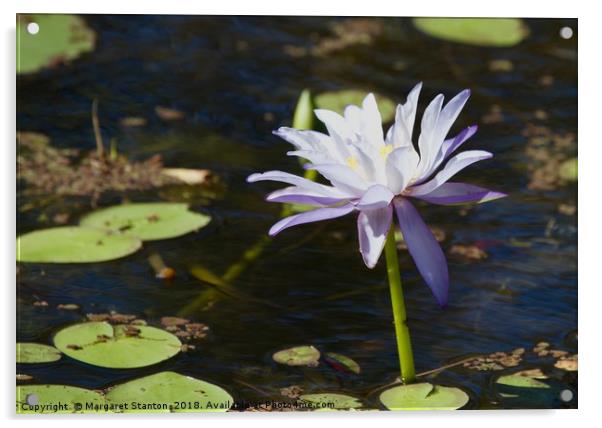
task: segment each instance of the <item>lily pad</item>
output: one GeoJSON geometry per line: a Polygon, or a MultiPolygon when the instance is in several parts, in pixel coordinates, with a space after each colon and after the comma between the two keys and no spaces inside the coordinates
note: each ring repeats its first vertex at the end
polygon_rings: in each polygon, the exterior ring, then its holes
{"type": "Polygon", "coordinates": [[[119,232],[124,235],[136,237],[143,240],[158,240],[178,237],[206,226],[211,221],[209,216],[189,211],[187,204],[179,203],[133,203],[97,210],[85,216],[79,223],[83,226],[101,228],[119,232]]]}
{"type": "Polygon", "coordinates": [[[63,385],[28,385],[26,386],[18,386],[16,391],[17,413],[22,414],[38,414],[42,413],[46,414],[63,413],[95,413],[93,409],[86,409],[86,405],[93,408],[97,405],[100,409],[105,403],[104,397],[98,392],[82,388],[63,385]]]}
{"type": "Polygon", "coordinates": [[[435,385],[427,383],[418,383],[416,384],[402,385],[386,390],[380,394],[380,400],[384,406],[391,410],[453,410],[461,408],[468,403],[469,397],[465,392],[458,388],[435,385]]]}
{"type": "Polygon", "coordinates": [[[565,180],[570,181],[577,181],[578,177],[578,162],[577,158],[572,158],[565,161],[560,165],[559,172],[560,177],[565,180]]]}
{"type": "Polygon", "coordinates": [[[16,348],[16,363],[45,363],[57,361],[61,358],[61,354],[59,350],[51,346],[35,343],[17,343],[16,348]]]}
{"type": "Polygon", "coordinates": [[[318,365],[318,361],[320,357],[320,352],[313,346],[298,346],[279,351],[273,354],[272,358],[278,363],[293,366],[308,366],[313,367],[318,365]]]}
{"type": "Polygon", "coordinates": [[[124,412],[138,412],[151,413],[174,412],[225,412],[233,405],[233,398],[229,393],[217,385],[201,380],[179,374],[174,372],[165,371],[118,385],[109,391],[106,397],[110,404],[129,404],[124,412]]]}
{"type": "MultiPolygon", "coordinates": [[[[315,103],[318,108],[331,110],[343,114],[345,107],[349,105],[361,105],[363,100],[368,93],[365,91],[354,89],[350,89],[348,90],[344,90],[321,93],[315,97],[315,103]]],[[[394,102],[388,98],[377,94],[375,94],[376,99],[383,123],[391,122],[394,119],[396,106],[394,102]]]]}
{"type": "Polygon", "coordinates": [[[307,404],[312,408],[318,410],[338,410],[353,409],[362,407],[362,404],[360,400],[354,397],[347,395],[335,393],[318,393],[316,394],[304,394],[299,397],[300,401],[307,404]]]}
{"type": "Polygon", "coordinates": [[[17,22],[17,74],[31,73],[63,63],[67,63],[94,49],[96,37],[94,31],[87,26],[81,17],[73,15],[49,14],[39,14],[29,15],[19,14],[17,22]],[[30,34],[27,29],[28,24],[32,22],[38,24],[39,30],[38,34],[30,34]]]}
{"type": "Polygon", "coordinates": [[[518,44],[528,36],[529,32],[528,28],[522,19],[515,18],[414,18],[413,21],[415,26],[421,31],[431,36],[448,41],[472,45],[490,47],[510,47],[518,44]]]}
{"type": "Polygon", "coordinates": [[[359,374],[361,370],[358,363],[352,359],[346,356],[335,353],[329,352],[325,354],[325,359],[327,363],[333,367],[338,370],[347,371],[352,373],[359,374]]]}
{"type": "Polygon", "coordinates": [[[496,393],[500,396],[506,406],[520,408],[556,408],[561,404],[560,399],[561,390],[566,389],[558,380],[550,379],[546,376],[532,370],[526,370],[509,375],[500,376],[495,382],[494,388],[496,393]]]}
{"type": "Polygon", "coordinates": [[[35,231],[20,236],[17,240],[17,261],[22,262],[53,263],[80,263],[99,262],[117,259],[131,254],[138,250],[142,244],[139,239],[129,236],[125,236],[98,229],[72,226],[66,226],[35,231]]]}
{"type": "Polygon", "coordinates": [[[168,359],[176,355],[181,350],[181,342],[175,335],[157,328],[145,326],[117,325],[114,326],[106,322],[89,322],[71,326],[59,331],[54,338],[54,345],[65,354],[77,360],[97,366],[111,368],[135,368],[149,366],[168,359]]]}

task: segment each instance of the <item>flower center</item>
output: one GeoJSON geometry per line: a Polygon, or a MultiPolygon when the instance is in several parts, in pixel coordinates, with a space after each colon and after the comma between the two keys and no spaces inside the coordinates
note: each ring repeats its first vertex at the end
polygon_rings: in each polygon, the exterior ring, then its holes
{"type": "Polygon", "coordinates": [[[358,166],[358,162],[356,158],[353,156],[349,156],[346,160],[347,163],[351,169],[356,170],[357,170],[358,166]]]}
{"type": "Polygon", "coordinates": [[[383,146],[382,146],[379,151],[380,154],[384,160],[386,160],[388,156],[394,149],[393,145],[388,144],[383,146]]]}

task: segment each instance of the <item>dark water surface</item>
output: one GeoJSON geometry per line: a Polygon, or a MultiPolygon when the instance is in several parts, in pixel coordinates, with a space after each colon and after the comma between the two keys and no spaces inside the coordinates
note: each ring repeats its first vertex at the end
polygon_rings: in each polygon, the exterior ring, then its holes
{"type": "MultiPolygon", "coordinates": [[[[521,134],[537,109],[548,115],[541,124],[560,134],[577,131],[576,39],[562,40],[557,31],[566,24],[577,30],[576,20],[527,20],[532,35],[514,48],[483,48],[444,43],[417,32],[408,19],[375,19],[381,29],[371,44],[350,46],[322,57],[289,55],[285,46],[312,47],[323,37],[333,37],[329,26],[343,19],[329,18],[86,16],[87,21],[98,33],[97,49],[71,65],[17,79],[18,129],[46,133],[58,147],[94,149],[89,110],[93,97],[100,100],[100,119],[105,139],[117,138],[120,151],[137,160],[159,152],[168,166],[214,169],[228,187],[224,197],[192,208],[210,213],[215,220],[201,232],[162,242],[145,243],[143,250],[120,261],[86,265],[21,265],[18,287],[18,340],[48,343],[59,328],[82,319],[83,314],[113,311],[135,314],[152,322],[178,312],[209,286],[186,273],[191,265],[202,264],[220,275],[276,222],[281,206],[264,202],[263,196],[277,185],[245,183],[245,177],[254,172],[275,169],[301,173],[296,159],[284,156],[289,146],[270,133],[276,127],[290,124],[295,101],[303,87],[315,91],[354,88],[377,91],[400,103],[416,81],[425,82],[418,114],[435,94],[442,91],[448,99],[464,88],[472,88],[472,96],[453,130],[475,123],[481,126],[468,148],[489,150],[496,156],[461,173],[462,180],[509,193],[510,197],[461,212],[457,207],[418,206],[427,223],[445,229],[444,251],[456,244],[478,244],[489,254],[486,260],[471,262],[449,257],[451,288],[449,308],[440,311],[406,251],[399,253],[418,372],[432,369],[468,354],[507,351],[544,340],[561,349],[572,350],[564,339],[577,327],[577,251],[576,217],[558,213],[560,203],[576,204],[576,185],[561,185],[549,190],[529,189],[527,138],[521,134]],[[146,259],[155,250],[179,273],[170,284],[155,279],[146,259]],[[165,123],[153,114],[157,104],[186,112],[185,121],[165,123]],[[118,120],[127,116],[147,116],[149,125],[134,130],[121,127],[118,120]],[[515,65],[512,72],[492,72],[487,63],[495,59],[508,59],[515,65]],[[494,103],[501,107],[504,121],[486,124],[482,121],[494,103]],[[76,313],[54,309],[61,303],[77,303],[83,310],[76,313]],[[35,299],[48,301],[47,308],[32,307],[35,299]],[[553,84],[541,85],[541,76],[553,76],[553,84]]],[[[239,291],[290,309],[280,309],[246,299],[222,298],[210,310],[197,310],[188,316],[209,325],[212,333],[194,350],[147,369],[111,370],[86,365],[65,357],[56,363],[19,369],[42,383],[64,383],[96,389],[161,370],[173,370],[220,384],[238,398],[262,398],[259,392],[241,383],[253,385],[278,399],[279,388],[299,383],[307,391],[339,390],[361,396],[367,389],[392,380],[398,372],[389,293],[385,281],[384,258],[373,271],[363,265],[357,246],[355,215],[338,220],[293,228],[276,237],[260,259],[232,283],[239,291]],[[297,344],[312,344],[321,350],[345,354],[356,360],[363,370],[359,376],[339,374],[323,363],[317,368],[288,368],[271,361],[272,352],[297,344]],[[334,300],[327,297],[353,291],[334,300]]],[[[440,373],[436,382],[459,385],[472,392],[474,408],[496,406],[487,391],[492,374],[460,369],[440,373]]],[[[36,211],[19,214],[19,234],[40,227],[36,211]]],[[[159,191],[127,195],[134,200],[159,200],[159,191]]],[[[116,196],[101,203],[120,203],[116,196]]],[[[576,154],[576,143],[569,150],[576,154]]]]}

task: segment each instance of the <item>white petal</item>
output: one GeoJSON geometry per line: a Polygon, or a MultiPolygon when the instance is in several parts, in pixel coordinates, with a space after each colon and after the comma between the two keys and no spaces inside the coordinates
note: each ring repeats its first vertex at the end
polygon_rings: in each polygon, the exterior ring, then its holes
{"type": "Polygon", "coordinates": [[[422,84],[423,83],[418,83],[411,91],[408,96],[405,104],[397,106],[395,119],[395,123],[391,128],[387,138],[389,144],[392,144],[396,147],[406,146],[412,144],[412,136],[417,108],[417,104],[422,84]]]}
{"type": "Polygon", "coordinates": [[[358,217],[358,234],[360,246],[360,251],[367,267],[372,268],[375,266],[383,250],[387,234],[390,228],[392,219],[392,207],[388,206],[384,208],[365,211],[361,211],[358,217]]]}
{"type": "Polygon", "coordinates": [[[269,171],[264,173],[257,173],[250,175],[247,179],[248,182],[266,181],[276,181],[294,185],[320,194],[325,196],[334,197],[343,197],[354,196],[351,194],[345,193],[338,189],[315,182],[286,172],[278,171],[269,171]]]}
{"type": "Polygon", "coordinates": [[[419,162],[419,157],[413,146],[409,146],[399,147],[389,154],[386,161],[386,173],[388,186],[394,194],[400,194],[408,185],[410,181],[414,176],[419,162]]]}
{"type": "Polygon", "coordinates": [[[371,93],[364,98],[362,105],[362,115],[361,128],[363,137],[374,147],[382,147],[384,144],[382,120],[374,95],[371,93]]]}
{"type": "Polygon", "coordinates": [[[310,169],[315,169],[328,180],[338,189],[347,194],[352,194],[357,196],[361,196],[367,188],[368,186],[364,179],[349,167],[345,165],[335,164],[323,164],[321,165],[312,165],[307,168],[310,169]]]}
{"type": "Polygon", "coordinates": [[[385,186],[377,184],[370,187],[364,194],[356,205],[356,208],[362,210],[371,210],[388,206],[395,195],[385,186]]]}
{"type": "Polygon", "coordinates": [[[428,194],[436,189],[457,173],[468,166],[478,161],[491,158],[493,155],[488,152],[480,150],[473,150],[460,153],[450,159],[441,171],[434,176],[436,177],[425,183],[412,187],[410,195],[415,196],[428,194]]]}

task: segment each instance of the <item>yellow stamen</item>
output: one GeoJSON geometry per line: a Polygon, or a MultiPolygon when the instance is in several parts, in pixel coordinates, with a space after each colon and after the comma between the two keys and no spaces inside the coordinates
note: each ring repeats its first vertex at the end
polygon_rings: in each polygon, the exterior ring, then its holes
{"type": "Polygon", "coordinates": [[[358,162],[356,158],[352,156],[350,156],[345,160],[351,169],[356,170],[358,167],[358,162]]]}
{"type": "Polygon", "coordinates": [[[389,154],[394,150],[393,146],[389,144],[382,146],[379,151],[381,156],[384,158],[382,159],[386,159],[389,154]]]}

